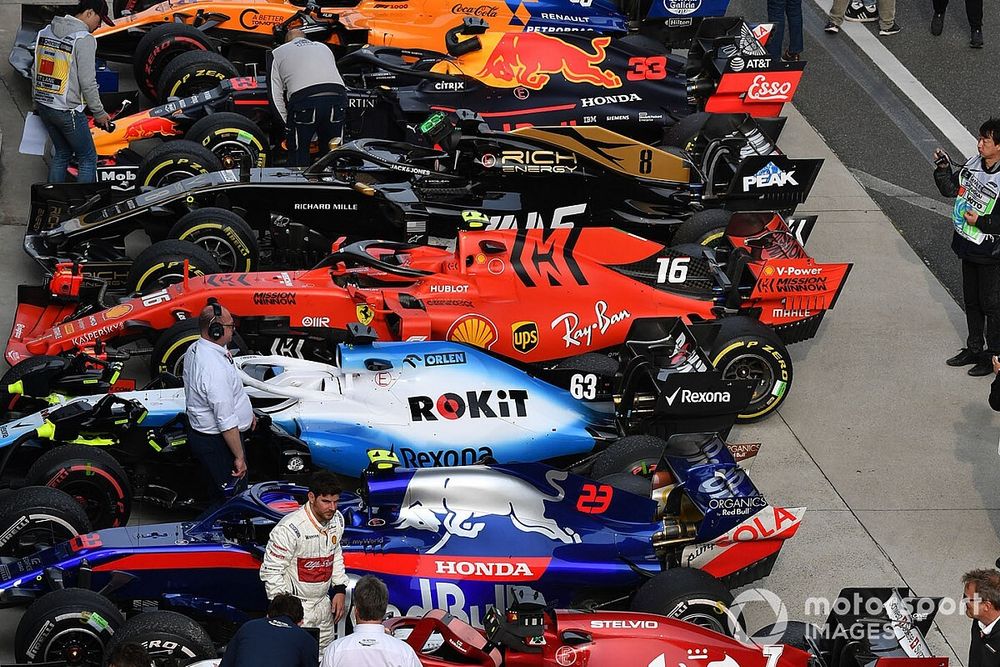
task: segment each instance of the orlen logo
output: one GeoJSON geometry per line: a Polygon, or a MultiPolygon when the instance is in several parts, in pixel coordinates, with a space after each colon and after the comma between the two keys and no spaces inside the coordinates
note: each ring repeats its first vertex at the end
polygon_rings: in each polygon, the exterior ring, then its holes
{"type": "Polygon", "coordinates": [[[753,81],[747,90],[747,99],[753,101],[786,102],[790,101],[793,88],[793,83],[789,81],[769,81],[766,75],[762,74],[758,74],[753,81]]]}
{"type": "Polygon", "coordinates": [[[468,414],[469,418],[510,418],[513,411],[517,417],[526,417],[526,403],[529,394],[525,390],[513,389],[506,391],[502,390],[496,391],[496,400],[491,406],[492,390],[478,391],[466,391],[464,397],[452,392],[445,393],[435,400],[427,396],[413,396],[408,398],[412,422],[437,421],[439,417],[450,420],[456,420],[468,414]]]}

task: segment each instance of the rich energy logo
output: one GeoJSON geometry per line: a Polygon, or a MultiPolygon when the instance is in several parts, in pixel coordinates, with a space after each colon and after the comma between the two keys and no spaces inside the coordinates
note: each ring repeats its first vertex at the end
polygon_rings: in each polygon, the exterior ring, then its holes
{"type": "Polygon", "coordinates": [[[576,155],[547,150],[504,150],[499,156],[489,153],[483,154],[481,158],[482,165],[487,168],[499,167],[503,173],[567,173],[575,171],[577,167],[576,155]]]}
{"type": "Polygon", "coordinates": [[[438,421],[439,417],[449,420],[457,420],[468,414],[468,418],[510,418],[513,414],[517,417],[527,417],[526,404],[529,397],[526,390],[513,389],[508,391],[500,390],[495,392],[495,400],[491,400],[494,394],[493,390],[477,391],[467,391],[464,396],[451,392],[445,393],[435,400],[427,396],[414,396],[408,398],[412,422],[438,421]]]}
{"type": "Polygon", "coordinates": [[[798,185],[798,183],[794,178],[795,170],[791,170],[787,172],[783,171],[772,162],[770,162],[754,175],[743,178],[743,187],[744,191],[748,191],[752,188],[784,187],[786,185],[798,185]]]}

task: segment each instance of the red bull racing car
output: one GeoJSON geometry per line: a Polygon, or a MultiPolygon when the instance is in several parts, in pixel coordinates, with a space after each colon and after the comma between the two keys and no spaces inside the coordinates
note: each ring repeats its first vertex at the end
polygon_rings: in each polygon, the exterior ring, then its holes
{"type": "MultiPolygon", "coordinates": [[[[766,416],[783,400],[791,381],[791,361],[783,344],[812,338],[827,310],[834,306],[852,265],[816,263],[782,224],[744,236],[729,228],[730,257],[723,272],[714,250],[683,252],[609,228],[460,232],[455,250],[381,242],[361,242],[340,249],[311,271],[224,274],[199,277],[111,305],[103,301],[104,285],[84,289],[79,276],[63,276],[67,293],[56,296],[47,288],[19,287],[18,307],[5,358],[12,364],[31,356],[120,349],[129,340],[155,341],[151,362],[156,370],[175,370],[186,344],[198,336],[195,320],[209,296],[215,297],[240,319],[239,331],[249,349],[323,359],[330,344],[345,339],[348,321],[371,326],[381,340],[450,340],[468,343],[524,363],[577,364],[584,353],[613,350],[624,343],[634,322],[679,315],[687,322],[718,320],[722,327],[710,356],[725,378],[757,379],[757,387],[744,419],[766,416]]],[[[710,402],[719,398],[697,396],[689,399],[710,402]]]]}

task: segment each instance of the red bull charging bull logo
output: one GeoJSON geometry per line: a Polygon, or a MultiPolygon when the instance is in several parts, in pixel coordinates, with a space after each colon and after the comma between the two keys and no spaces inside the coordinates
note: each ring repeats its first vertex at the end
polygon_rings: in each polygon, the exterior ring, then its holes
{"type": "Polygon", "coordinates": [[[587,51],[557,37],[531,32],[503,34],[487,57],[483,67],[476,75],[489,85],[509,88],[518,87],[539,90],[547,84],[553,74],[561,73],[566,80],[575,83],[587,83],[607,88],[617,88],[621,86],[621,78],[613,72],[598,66],[606,59],[606,50],[611,41],[611,37],[601,37],[590,40],[592,51],[587,51]]]}
{"type": "Polygon", "coordinates": [[[161,117],[148,117],[148,118],[137,120],[129,123],[124,129],[122,140],[127,141],[133,141],[158,136],[172,136],[180,134],[175,126],[174,122],[167,118],[161,117]]]}

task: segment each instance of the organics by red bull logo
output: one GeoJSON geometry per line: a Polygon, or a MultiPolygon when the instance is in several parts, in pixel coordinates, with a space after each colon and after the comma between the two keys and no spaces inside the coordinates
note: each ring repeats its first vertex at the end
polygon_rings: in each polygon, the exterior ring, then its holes
{"type": "Polygon", "coordinates": [[[159,136],[175,136],[180,134],[173,121],[168,118],[151,116],[149,117],[135,120],[130,122],[127,120],[120,122],[127,123],[122,136],[122,140],[127,142],[159,136]]]}
{"type": "Polygon", "coordinates": [[[576,46],[559,37],[530,32],[503,34],[485,60],[483,68],[476,75],[488,84],[499,87],[521,87],[538,91],[547,84],[553,74],[562,74],[567,81],[578,83],[587,83],[607,88],[617,88],[621,86],[621,78],[612,71],[598,66],[606,59],[606,50],[611,41],[611,37],[601,37],[590,40],[591,51],[576,46]]]}

